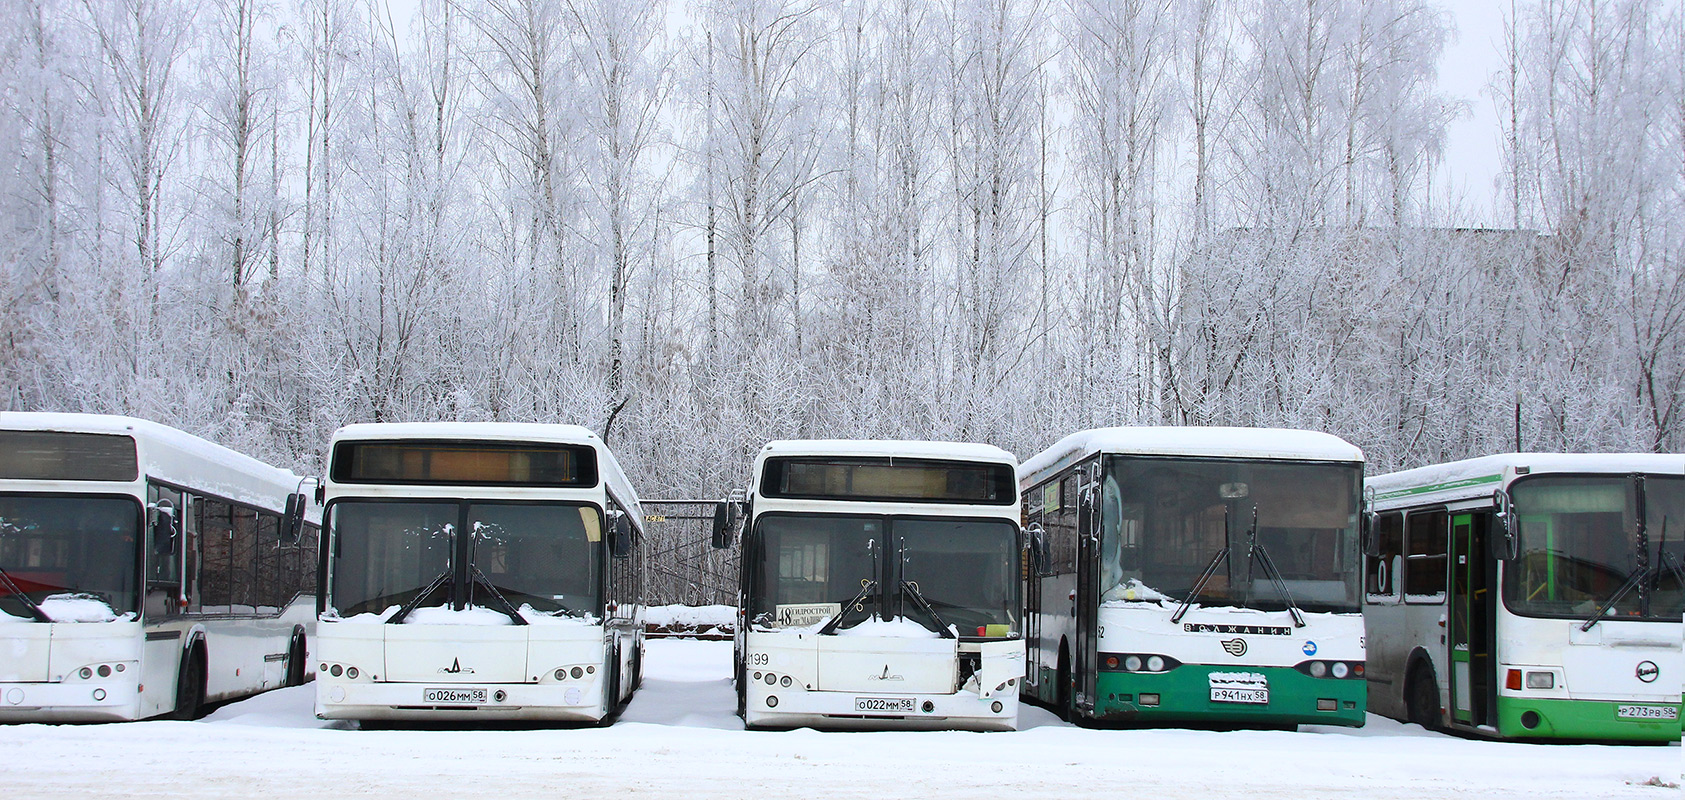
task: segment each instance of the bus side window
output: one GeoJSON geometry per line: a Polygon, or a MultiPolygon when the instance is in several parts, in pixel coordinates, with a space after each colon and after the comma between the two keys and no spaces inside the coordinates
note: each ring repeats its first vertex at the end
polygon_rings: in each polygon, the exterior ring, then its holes
{"type": "Polygon", "coordinates": [[[1366,558],[1366,592],[1370,601],[1395,602],[1399,599],[1399,571],[1401,567],[1403,547],[1403,517],[1401,512],[1389,512],[1378,516],[1374,524],[1379,547],[1379,555],[1366,558]]]}
{"type": "Polygon", "coordinates": [[[1407,521],[1404,588],[1407,602],[1444,603],[1447,581],[1448,513],[1442,509],[1411,512],[1407,521]]]}

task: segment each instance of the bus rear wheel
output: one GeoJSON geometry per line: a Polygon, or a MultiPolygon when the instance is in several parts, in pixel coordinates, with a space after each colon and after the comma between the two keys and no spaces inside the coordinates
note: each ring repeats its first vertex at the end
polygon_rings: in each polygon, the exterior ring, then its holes
{"type": "Polygon", "coordinates": [[[1442,726],[1437,683],[1432,667],[1419,663],[1410,670],[1406,685],[1406,705],[1408,721],[1418,724],[1429,730],[1437,730],[1442,726]]]}
{"type": "Polygon", "coordinates": [[[1061,719],[1068,721],[1074,721],[1076,716],[1072,707],[1072,693],[1073,684],[1068,651],[1062,644],[1060,652],[1057,670],[1056,685],[1056,706],[1055,710],[1061,719]]]}

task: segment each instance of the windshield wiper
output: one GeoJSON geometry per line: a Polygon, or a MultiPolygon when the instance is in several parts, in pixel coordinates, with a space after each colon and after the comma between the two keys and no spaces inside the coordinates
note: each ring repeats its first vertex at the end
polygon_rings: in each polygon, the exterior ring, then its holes
{"type": "Polygon", "coordinates": [[[1640,569],[1635,569],[1624,584],[1579,627],[1582,632],[1586,632],[1635,588],[1655,569],[1653,566],[1640,569]]]}
{"type": "Polygon", "coordinates": [[[406,617],[420,606],[422,602],[442,587],[451,585],[454,581],[453,576],[454,568],[447,568],[414,598],[397,613],[387,620],[387,624],[401,624],[406,617]]]}
{"type": "Polygon", "coordinates": [[[916,583],[903,580],[901,584],[902,594],[913,598],[915,607],[927,614],[937,625],[937,632],[943,638],[957,638],[948,624],[940,616],[929,601],[925,598],[917,587],[916,583]]]}
{"type": "Polygon", "coordinates": [[[49,623],[54,622],[41,608],[37,603],[24,592],[18,586],[4,569],[0,566],[0,585],[13,595],[19,598],[25,607],[38,622],[49,623]]]}
{"type": "Polygon", "coordinates": [[[830,635],[834,634],[838,626],[850,609],[860,607],[863,611],[863,603],[870,593],[876,589],[877,581],[868,579],[862,581],[862,587],[859,593],[841,607],[838,612],[829,619],[819,630],[819,635],[830,635]]]}
{"type": "MultiPolygon", "coordinates": [[[[471,566],[473,582],[485,587],[499,606],[494,609],[510,617],[515,625],[524,625],[528,624],[509,600],[486,577],[477,566],[471,566]]],[[[472,604],[473,596],[471,583],[469,600],[472,604]]]]}
{"type": "Polygon", "coordinates": [[[1258,506],[1255,502],[1253,506],[1252,521],[1248,533],[1248,594],[1252,591],[1252,582],[1250,572],[1250,564],[1255,561],[1262,566],[1267,575],[1280,593],[1295,623],[1295,627],[1305,627],[1306,623],[1302,613],[1291,596],[1284,579],[1263,545],[1257,542],[1258,518],[1258,506]]]}
{"type": "Polygon", "coordinates": [[[1190,608],[1196,598],[1212,577],[1220,564],[1229,557],[1231,549],[1225,546],[1214,556],[1171,618],[1172,623],[1179,623],[1190,608]]]}

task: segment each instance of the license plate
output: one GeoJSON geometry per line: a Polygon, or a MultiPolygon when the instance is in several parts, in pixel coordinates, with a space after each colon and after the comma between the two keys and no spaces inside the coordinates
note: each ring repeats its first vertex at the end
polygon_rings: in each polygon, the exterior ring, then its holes
{"type": "Polygon", "coordinates": [[[424,688],[424,702],[431,704],[447,704],[480,705],[485,704],[487,700],[487,691],[483,688],[424,688]]]}
{"type": "Polygon", "coordinates": [[[1644,720],[1677,720],[1679,710],[1675,707],[1667,706],[1617,705],[1616,710],[1616,718],[1621,719],[1644,720]]]}
{"type": "Polygon", "coordinates": [[[910,698],[857,697],[855,701],[855,710],[863,712],[884,713],[911,713],[914,709],[914,700],[910,698]]]}
{"type": "Polygon", "coordinates": [[[1268,704],[1269,688],[1231,688],[1211,687],[1210,692],[1210,701],[1215,702],[1251,704],[1268,704]]]}

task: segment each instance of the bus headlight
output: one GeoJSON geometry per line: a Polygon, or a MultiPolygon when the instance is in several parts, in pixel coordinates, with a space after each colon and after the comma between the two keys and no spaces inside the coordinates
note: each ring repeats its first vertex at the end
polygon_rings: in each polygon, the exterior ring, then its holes
{"type": "Polygon", "coordinates": [[[1143,665],[1142,659],[1139,656],[1131,655],[1124,659],[1124,666],[1126,670],[1131,672],[1140,671],[1143,665]]]}
{"type": "Polygon", "coordinates": [[[1555,689],[1554,680],[1554,674],[1550,672],[1540,672],[1530,671],[1526,673],[1526,686],[1528,689],[1547,690],[1555,689]]]}
{"type": "Polygon", "coordinates": [[[1350,673],[1350,669],[1346,663],[1342,662],[1335,662],[1331,669],[1332,675],[1336,678],[1346,678],[1350,673]]]}
{"type": "Polygon", "coordinates": [[[1159,672],[1164,671],[1165,663],[1163,658],[1157,655],[1148,657],[1146,664],[1148,670],[1154,672],[1159,672]]]}
{"type": "Polygon", "coordinates": [[[1319,661],[1310,663],[1309,672],[1312,677],[1321,678],[1326,676],[1328,669],[1326,664],[1319,661]]]}

